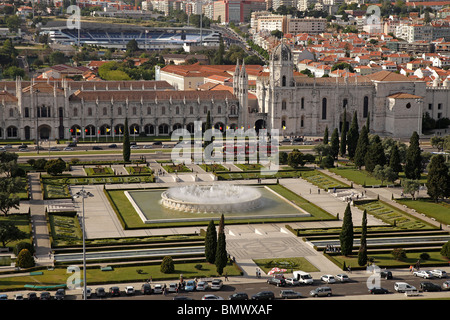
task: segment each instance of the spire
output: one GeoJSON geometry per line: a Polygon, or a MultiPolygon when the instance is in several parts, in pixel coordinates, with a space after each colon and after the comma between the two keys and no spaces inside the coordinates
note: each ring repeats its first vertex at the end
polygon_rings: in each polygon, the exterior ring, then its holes
{"type": "Polygon", "coordinates": [[[235,72],[235,74],[234,74],[236,77],[239,76],[239,59],[237,59],[236,67],[235,72]]]}
{"type": "Polygon", "coordinates": [[[245,62],[243,59],[243,62],[240,75],[243,79],[244,77],[245,79],[246,75],[245,62]]]}

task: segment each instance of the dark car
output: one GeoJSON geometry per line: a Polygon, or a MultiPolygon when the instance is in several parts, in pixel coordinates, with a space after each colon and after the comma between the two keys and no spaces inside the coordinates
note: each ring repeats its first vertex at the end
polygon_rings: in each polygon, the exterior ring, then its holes
{"type": "Polygon", "coordinates": [[[70,144],[69,142],[67,146],[70,147],[77,147],[77,143],[75,142],[71,142],[70,144]]]}
{"type": "Polygon", "coordinates": [[[116,296],[120,296],[120,291],[119,287],[115,286],[114,286],[110,288],[109,292],[111,296],[112,297],[116,296]]]}
{"type": "Polygon", "coordinates": [[[156,141],[155,143],[154,141],[152,145],[154,146],[158,146],[162,145],[162,142],[160,141],[156,141]]]}
{"type": "Polygon", "coordinates": [[[286,283],[285,279],[275,278],[275,277],[273,278],[269,278],[267,281],[268,284],[276,285],[278,287],[287,285],[286,284],[286,283]]]}
{"type": "Polygon", "coordinates": [[[388,280],[389,279],[393,279],[393,276],[391,271],[383,270],[385,271],[381,271],[380,273],[380,277],[388,280]]]}
{"type": "Polygon", "coordinates": [[[50,292],[42,292],[40,295],[40,300],[51,300],[51,296],[50,292]]]}
{"type": "Polygon", "coordinates": [[[190,297],[182,296],[181,296],[177,296],[172,299],[174,300],[195,300],[191,298],[190,297]]]}
{"type": "Polygon", "coordinates": [[[441,291],[441,287],[438,285],[431,282],[421,282],[420,285],[420,289],[425,292],[432,291],[441,291]]]}
{"type": "Polygon", "coordinates": [[[390,292],[387,289],[379,287],[374,287],[370,289],[369,288],[369,293],[372,294],[386,294],[390,292]]]}
{"type": "Polygon", "coordinates": [[[251,297],[252,300],[271,300],[275,299],[275,296],[273,292],[271,291],[261,291],[251,297]]]}
{"type": "Polygon", "coordinates": [[[247,293],[242,292],[239,292],[235,293],[229,296],[229,300],[248,300],[248,296],[247,293]]]}
{"type": "Polygon", "coordinates": [[[58,300],[64,300],[65,298],[65,290],[61,288],[57,290],[55,294],[55,299],[58,300]]]}
{"type": "Polygon", "coordinates": [[[94,146],[93,145],[92,150],[103,150],[103,148],[98,146],[94,146]]]}
{"type": "Polygon", "coordinates": [[[29,292],[31,293],[27,293],[27,299],[30,300],[39,300],[39,298],[35,292],[29,292]]]}
{"type": "Polygon", "coordinates": [[[117,144],[111,144],[107,147],[110,148],[117,148],[117,144]]]}
{"type": "Polygon", "coordinates": [[[144,283],[141,287],[141,293],[145,295],[146,294],[150,294],[152,293],[152,289],[150,284],[148,283],[144,283]]]}
{"type": "Polygon", "coordinates": [[[95,293],[97,297],[101,298],[106,297],[106,292],[104,288],[103,287],[99,287],[95,289],[95,293]]]}

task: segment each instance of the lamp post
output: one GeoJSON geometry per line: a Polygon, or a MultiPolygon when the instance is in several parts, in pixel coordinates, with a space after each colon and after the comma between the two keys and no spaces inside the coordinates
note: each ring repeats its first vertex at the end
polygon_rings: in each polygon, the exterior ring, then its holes
{"type": "Polygon", "coordinates": [[[75,194],[73,198],[82,198],[82,229],[83,251],[83,299],[86,300],[87,281],[86,280],[86,258],[85,237],[85,216],[84,199],[89,197],[93,197],[93,194],[85,190],[83,185],[81,190],[75,194]]]}

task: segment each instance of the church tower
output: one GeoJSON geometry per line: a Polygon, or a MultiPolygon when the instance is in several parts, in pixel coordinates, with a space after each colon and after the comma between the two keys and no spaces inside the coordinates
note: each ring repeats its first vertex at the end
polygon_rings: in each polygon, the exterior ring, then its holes
{"type": "Polygon", "coordinates": [[[235,72],[233,76],[233,89],[234,95],[238,98],[239,104],[239,119],[238,126],[239,128],[243,127],[246,131],[249,127],[248,120],[248,79],[248,75],[245,68],[245,63],[243,62],[242,66],[243,67],[239,68],[239,61],[237,61],[236,68],[235,72]]]}
{"type": "Polygon", "coordinates": [[[273,87],[292,87],[294,84],[293,72],[294,68],[293,57],[292,53],[289,47],[284,43],[280,43],[274,50],[271,57],[269,66],[271,75],[270,78],[270,85],[273,87]]]}

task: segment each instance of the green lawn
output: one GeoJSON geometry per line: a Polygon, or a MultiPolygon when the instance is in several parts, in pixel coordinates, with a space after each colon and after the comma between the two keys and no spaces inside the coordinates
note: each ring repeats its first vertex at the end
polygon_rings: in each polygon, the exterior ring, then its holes
{"type": "Polygon", "coordinates": [[[428,198],[421,198],[417,200],[405,199],[396,199],[397,202],[426,215],[429,217],[434,218],[443,224],[450,225],[450,204],[445,202],[441,202],[437,203],[428,198]]]}
{"type": "MultiPolygon", "coordinates": [[[[101,271],[100,268],[91,269],[87,268],[87,285],[101,284],[145,281],[151,277],[154,284],[160,281],[171,282],[178,281],[181,273],[185,279],[189,279],[205,277],[218,277],[215,265],[204,262],[180,263],[175,263],[175,272],[168,274],[161,273],[159,264],[153,265],[143,265],[128,267],[115,267],[113,271],[101,271]],[[202,265],[201,271],[195,268],[198,263],[202,265]]],[[[53,270],[43,270],[43,275],[32,276],[26,275],[0,278],[0,286],[1,290],[5,291],[17,289],[23,289],[25,284],[36,285],[52,285],[65,284],[68,278],[71,274],[67,273],[67,268],[56,268],[53,270]]],[[[227,265],[222,274],[226,273],[230,276],[236,276],[240,275],[240,271],[233,265],[227,265]]]]}
{"type": "Polygon", "coordinates": [[[263,167],[261,164],[257,163],[253,164],[236,164],[234,165],[244,171],[259,170],[263,167]]]}
{"type": "Polygon", "coordinates": [[[84,168],[85,171],[88,176],[92,176],[107,175],[114,175],[113,169],[109,167],[105,167],[97,166],[99,167],[89,168],[84,168]]]}
{"type": "Polygon", "coordinates": [[[320,188],[327,190],[331,188],[349,188],[350,186],[338,180],[337,180],[326,174],[316,170],[310,170],[312,171],[307,171],[302,173],[301,177],[306,180],[320,188]]]}
{"type": "Polygon", "coordinates": [[[285,258],[263,259],[256,259],[252,260],[258,265],[258,267],[262,270],[267,274],[272,268],[277,267],[281,269],[287,269],[287,272],[291,272],[291,269],[297,270],[301,270],[307,272],[318,272],[319,270],[305,258],[301,257],[295,257],[293,258],[285,258]]]}
{"type": "Polygon", "coordinates": [[[151,174],[152,172],[152,171],[149,167],[145,166],[125,166],[125,170],[129,173],[128,174],[134,175],[132,174],[151,174]]]}
{"type": "Polygon", "coordinates": [[[289,178],[297,178],[301,176],[302,171],[298,170],[279,170],[274,172],[268,171],[241,172],[233,171],[235,172],[223,172],[215,173],[219,180],[236,180],[257,179],[259,178],[264,179],[289,178]]]}
{"type": "Polygon", "coordinates": [[[77,216],[75,214],[71,215],[65,215],[53,213],[48,215],[49,219],[52,237],[53,241],[52,246],[77,245],[81,244],[82,237],[82,233],[77,216]]]}
{"type": "Polygon", "coordinates": [[[328,169],[330,171],[357,184],[364,186],[376,186],[381,185],[381,181],[375,178],[368,172],[364,170],[359,170],[354,167],[340,167],[336,168],[332,168],[328,169]]]}
{"type": "Polygon", "coordinates": [[[193,172],[188,167],[183,164],[176,164],[178,165],[172,164],[168,164],[166,165],[162,165],[162,166],[168,173],[183,172],[193,172]]]}
{"type": "Polygon", "coordinates": [[[373,201],[367,202],[363,201],[356,206],[362,210],[366,209],[368,213],[376,217],[389,224],[394,225],[402,229],[435,229],[435,227],[430,225],[424,221],[415,217],[414,217],[403,211],[387,204],[387,203],[377,200],[379,201],[373,201]]]}
{"type": "Polygon", "coordinates": [[[226,171],[228,171],[228,169],[222,165],[220,164],[201,164],[199,165],[204,171],[209,172],[226,171]]]}

